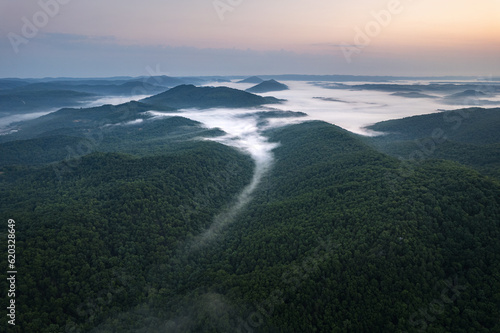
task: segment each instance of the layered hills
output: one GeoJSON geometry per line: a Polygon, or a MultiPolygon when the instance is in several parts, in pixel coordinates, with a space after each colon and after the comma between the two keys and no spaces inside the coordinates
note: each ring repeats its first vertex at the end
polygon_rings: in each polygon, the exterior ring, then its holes
{"type": "Polygon", "coordinates": [[[254,76],[238,81],[238,83],[251,83],[258,84],[264,81],[264,80],[259,77],[255,76],[254,76]]]}
{"type": "MultiPolygon", "coordinates": [[[[322,122],[307,122],[267,131],[268,140],[281,143],[275,150],[275,161],[250,203],[233,224],[219,231],[213,243],[198,250],[185,250],[210,224],[213,218],[250,179],[252,163],[247,156],[218,143],[186,140],[187,145],[168,151],[149,150],[150,140],[136,146],[136,153],[97,152],[37,169],[4,167],[0,176],[0,217],[15,216],[20,222],[17,232],[24,249],[19,257],[19,266],[31,267],[19,284],[19,320],[27,331],[78,330],[237,332],[252,329],[264,332],[301,332],[319,330],[375,332],[433,330],[456,331],[472,326],[487,330],[498,329],[497,289],[500,266],[498,238],[500,234],[500,186],[468,168],[452,162],[427,160],[415,165],[411,174],[399,175],[400,161],[377,151],[359,137],[333,125],[322,122]],[[58,179],[52,173],[64,167],[71,169],[58,179]],[[39,272],[45,272],[45,279],[39,279],[39,272]],[[433,311],[437,299],[440,311],[433,311]],[[52,302],[54,294],[62,301],[52,302]]],[[[177,128],[176,141],[181,133],[189,134],[188,120],[183,120],[177,128]]],[[[129,128],[126,137],[138,139],[143,132],[137,127],[129,128]]],[[[162,139],[169,130],[150,134],[150,139],[162,139]]]]}
{"type": "MultiPolygon", "coordinates": [[[[23,332],[320,332],[455,332],[500,330],[500,280],[500,183],[494,174],[498,171],[499,109],[464,109],[377,123],[369,128],[386,134],[366,139],[329,123],[313,121],[273,128],[264,126],[256,131],[274,148],[252,192],[247,191],[254,178],[257,162],[245,151],[206,139],[223,138],[227,133],[190,119],[179,108],[253,107],[278,101],[234,89],[181,85],[142,101],[91,108],[65,108],[35,120],[19,123],[16,133],[4,135],[0,144],[0,220],[16,219],[16,265],[26,268],[16,286],[16,328],[23,332]],[[247,199],[232,215],[220,213],[235,205],[243,192],[247,199]],[[226,218],[233,221],[214,231],[210,227],[226,218]],[[213,241],[204,244],[198,240],[210,230],[213,241]],[[168,115],[157,117],[150,110],[169,111],[168,115]]],[[[255,109],[255,115],[243,111],[238,121],[252,118],[256,127],[268,117],[297,117],[298,113],[255,109]]],[[[1,278],[0,288],[8,291],[7,278],[1,278]]],[[[7,255],[0,262],[7,268],[7,255]]]]}

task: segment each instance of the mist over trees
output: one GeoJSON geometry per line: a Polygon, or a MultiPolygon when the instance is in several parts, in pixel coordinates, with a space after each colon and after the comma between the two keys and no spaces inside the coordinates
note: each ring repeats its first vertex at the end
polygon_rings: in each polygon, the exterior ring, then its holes
{"type": "MultiPolygon", "coordinates": [[[[500,183],[498,169],[498,109],[469,108],[376,123],[368,128],[386,135],[371,137],[360,136],[327,122],[311,120],[297,110],[286,110],[287,103],[252,108],[234,107],[239,95],[262,101],[260,96],[240,91],[181,86],[139,102],[84,108],[65,108],[36,119],[17,124],[13,133],[0,136],[0,219],[15,219],[18,275],[16,297],[16,331],[23,332],[385,332],[483,332],[500,330],[500,281],[500,183]],[[181,109],[182,104],[200,103],[224,106],[217,108],[181,109]]],[[[332,100],[314,100],[310,103],[345,103],[332,100]]],[[[277,100],[294,92],[277,92],[277,100]]],[[[6,278],[2,278],[0,288],[8,290],[6,278]]],[[[1,265],[8,266],[4,255],[1,265]]]]}

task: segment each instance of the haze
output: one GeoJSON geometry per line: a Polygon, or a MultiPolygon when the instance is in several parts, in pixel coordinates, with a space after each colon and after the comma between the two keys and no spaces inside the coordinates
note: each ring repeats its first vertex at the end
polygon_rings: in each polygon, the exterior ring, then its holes
{"type": "Polygon", "coordinates": [[[500,1],[482,0],[474,2],[466,0],[445,0],[437,2],[428,0],[379,0],[339,1],[317,0],[306,1],[290,0],[263,1],[194,0],[189,1],[153,0],[142,2],[130,0],[86,1],[56,0],[24,1],[1,0],[0,43],[0,77],[36,77],[53,76],[96,77],[120,75],[148,75],[147,68],[161,68],[162,74],[177,75],[237,75],[290,73],[388,75],[447,75],[500,76],[500,1]],[[35,31],[26,28],[27,22],[36,25],[35,31]],[[367,36],[361,37],[359,30],[367,36]]]}

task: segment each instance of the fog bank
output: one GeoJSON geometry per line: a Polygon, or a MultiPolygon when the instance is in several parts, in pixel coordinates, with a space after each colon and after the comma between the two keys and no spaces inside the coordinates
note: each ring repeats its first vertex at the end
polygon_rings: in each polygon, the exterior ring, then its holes
{"type": "MultiPolygon", "coordinates": [[[[440,98],[422,98],[418,99],[392,95],[391,92],[368,90],[330,89],[315,85],[313,82],[293,81],[280,81],[288,86],[290,90],[279,91],[257,94],[264,96],[273,96],[280,99],[288,100],[281,104],[268,105],[279,110],[288,110],[307,113],[310,120],[322,120],[336,125],[355,133],[365,135],[375,135],[364,128],[369,125],[386,120],[433,113],[443,110],[451,110],[469,107],[472,105],[466,103],[453,105],[444,104],[440,98]]],[[[219,83],[215,82],[206,85],[219,86],[227,86],[232,88],[246,90],[255,84],[231,82],[219,83]]],[[[423,81],[406,81],[402,82],[391,82],[395,84],[425,84],[430,83],[423,81]]],[[[487,98],[492,101],[498,101],[500,96],[487,98]]],[[[374,82],[355,82],[356,85],[374,82]]],[[[351,82],[343,82],[348,86],[351,82]]]]}

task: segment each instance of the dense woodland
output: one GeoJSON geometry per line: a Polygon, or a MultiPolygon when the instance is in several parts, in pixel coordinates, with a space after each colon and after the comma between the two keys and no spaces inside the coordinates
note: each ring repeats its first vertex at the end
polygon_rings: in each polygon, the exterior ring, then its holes
{"type": "Polygon", "coordinates": [[[442,112],[432,114],[385,121],[372,125],[369,129],[388,134],[371,138],[367,141],[382,151],[404,160],[408,160],[415,163],[430,159],[442,159],[455,161],[475,169],[486,175],[494,177],[500,181],[500,108],[485,109],[481,108],[468,108],[458,110],[442,112]]]}
{"type": "Polygon", "coordinates": [[[236,89],[225,87],[199,87],[192,85],[180,85],[162,93],[142,100],[142,102],[155,105],[166,105],[177,108],[205,108],[224,107],[233,108],[254,107],[266,104],[279,103],[280,101],[273,97],[264,97],[236,89]]]}
{"type": "MultiPolygon", "coordinates": [[[[149,106],[139,103],[118,108],[109,106],[87,110],[67,109],[32,124],[35,137],[23,137],[0,144],[2,163],[0,171],[0,220],[16,219],[18,282],[16,332],[484,332],[500,332],[500,184],[490,163],[487,172],[459,160],[435,155],[416,161],[401,160],[378,150],[389,146],[389,136],[384,143],[367,141],[336,126],[321,122],[308,122],[267,131],[266,136],[281,145],[274,150],[276,160],[247,207],[208,244],[198,244],[199,237],[252,178],[253,162],[248,156],[232,148],[194,138],[220,135],[221,131],[202,128],[198,123],[178,116],[157,121],[145,118],[140,124],[102,127],[97,121],[99,113],[116,125],[130,120],[149,106]],[[87,143],[89,148],[80,151],[76,147],[87,143]],[[39,156],[20,152],[38,152],[39,156]]],[[[463,120],[461,140],[450,135],[447,144],[470,144],[476,134],[463,120]]],[[[488,133],[490,121],[474,125],[488,133]]],[[[2,272],[0,289],[8,289],[2,272]]],[[[429,135],[417,133],[406,142],[429,135]]],[[[5,249],[6,230],[0,230],[5,249]]],[[[6,268],[6,258],[2,257],[1,265],[6,268]]]]}

